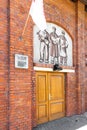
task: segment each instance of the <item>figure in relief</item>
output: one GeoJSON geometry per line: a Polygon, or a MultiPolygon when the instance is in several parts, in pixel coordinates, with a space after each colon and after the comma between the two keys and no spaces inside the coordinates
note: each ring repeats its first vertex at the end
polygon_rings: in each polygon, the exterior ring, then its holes
{"type": "Polygon", "coordinates": [[[56,32],[56,27],[53,26],[52,29],[53,30],[50,34],[51,46],[51,62],[52,64],[57,63],[59,63],[59,58],[58,60],[59,56],[59,51],[58,40],[59,42],[58,38],[58,34],[56,32]]]}
{"type": "Polygon", "coordinates": [[[67,65],[67,51],[68,45],[67,40],[65,36],[65,32],[63,30],[61,35],[59,35],[59,39],[60,51],[60,64],[63,65],[67,65]]]}
{"type": "Polygon", "coordinates": [[[50,43],[49,37],[49,33],[45,30],[43,31],[41,31],[37,32],[38,38],[40,42],[40,57],[39,62],[44,63],[42,62],[49,63],[49,41],[50,43]]]}

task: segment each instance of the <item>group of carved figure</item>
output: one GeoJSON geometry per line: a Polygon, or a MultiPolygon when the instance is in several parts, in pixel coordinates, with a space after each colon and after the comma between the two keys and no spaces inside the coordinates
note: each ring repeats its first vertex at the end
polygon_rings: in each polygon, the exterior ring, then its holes
{"type": "Polygon", "coordinates": [[[63,31],[62,30],[61,35],[58,35],[56,31],[56,27],[53,26],[52,28],[52,32],[49,34],[46,30],[37,32],[38,38],[40,42],[40,57],[39,62],[44,63],[42,62],[49,63],[49,56],[51,56],[51,62],[52,64],[57,63],[61,65],[67,65],[67,51],[68,45],[67,40],[65,36],[65,32],[63,31]],[[50,53],[49,51],[50,49],[50,53]]]}

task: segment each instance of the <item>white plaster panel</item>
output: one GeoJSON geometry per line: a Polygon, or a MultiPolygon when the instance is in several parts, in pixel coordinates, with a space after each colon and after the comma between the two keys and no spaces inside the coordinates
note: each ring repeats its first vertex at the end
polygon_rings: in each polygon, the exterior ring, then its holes
{"type": "MultiPolygon", "coordinates": [[[[73,55],[72,51],[73,53],[72,41],[71,37],[69,35],[64,29],[57,25],[52,23],[47,23],[47,27],[46,32],[48,32],[49,36],[49,39],[51,39],[50,36],[51,38],[51,34],[53,30],[53,27],[57,28],[56,29],[56,33],[58,36],[58,41],[57,45],[58,43],[59,48],[62,48],[62,47],[59,46],[61,45],[64,38],[62,37],[60,36],[63,35],[62,31],[63,32],[65,33],[64,36],[66,40],[65,41],[68,46],[68,48],[67,46],[65,51],[64,48],[63,49],[64,53],[63,51],[62,54],[64,57],[62,57],[61,59],[61,52],[59,50],[61,49],[58,50],[58,58],[57,56],[56,52],[57,53],[56,51],[55,53],[55,48],[53,48],[53,50],[55,54],[52,56],[51,52],[52,46],[52,40],[49,41],[49,43],[47,43],[49,47],[48,47],[49,49],[46,48],[46,45],[44,44],[45,43],[40,41],[41,37],[39,38],[38,34],[36,34],[40,31],[41,34],[41,32],[35,24],[35,27],[34,25],[33,32],[33,45],[34,49],[33,47],[34,51],[33,50],[34,54],[34,63],[49,64],[53,64],[57,63],[63,66],[63,65],[66,66],[73,66],[73,55]],[[48,50],[49,52],[49,56],[47,56],[46,51],[48,50]],[[67,57],[66,59],[65,56],[66,58],[65,53],[66,51],[67,57]],[[60,38],[61,37],[61,38],[63,40],[59,40],[60,38]],[[48,61],[47,62],[47,57],[48,57],[48,61]],[[42,49],[41,47],[42,44],[42,49]],[[43,57],[42,59],[40,58],[43,57]],[[60,43],[59,41],[60,41],[61,41],[60,43]],[[53,59],[53,63],[52,61],[53,59]]],[[[55,39],[56,41],[56,36],[55,39]]]]}

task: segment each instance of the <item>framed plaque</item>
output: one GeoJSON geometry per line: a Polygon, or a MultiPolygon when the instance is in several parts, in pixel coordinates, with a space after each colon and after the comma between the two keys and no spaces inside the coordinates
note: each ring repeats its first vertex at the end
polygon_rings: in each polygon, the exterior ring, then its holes
{"type": "Polygon", "coordinates": [[[28,56],[19,54],[15,54],[15,68],[26,69],[28,69],[28,56]]]}

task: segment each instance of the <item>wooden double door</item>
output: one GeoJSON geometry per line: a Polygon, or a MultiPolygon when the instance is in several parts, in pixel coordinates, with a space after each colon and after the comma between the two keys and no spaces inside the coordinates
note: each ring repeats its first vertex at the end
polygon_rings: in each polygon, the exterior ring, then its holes
{"type": "Polygon", "coordinates": [[[38,124],[50,121],[56,119],[60,118],[65,116],[65,102],[64,85],[64,74],[62,73],[50,72],[52,73],[46,72],[36,72],[36,102],[37,100],[36,104],[37,108],[36,107],[37,111],[37,120],[38,124]]]}

